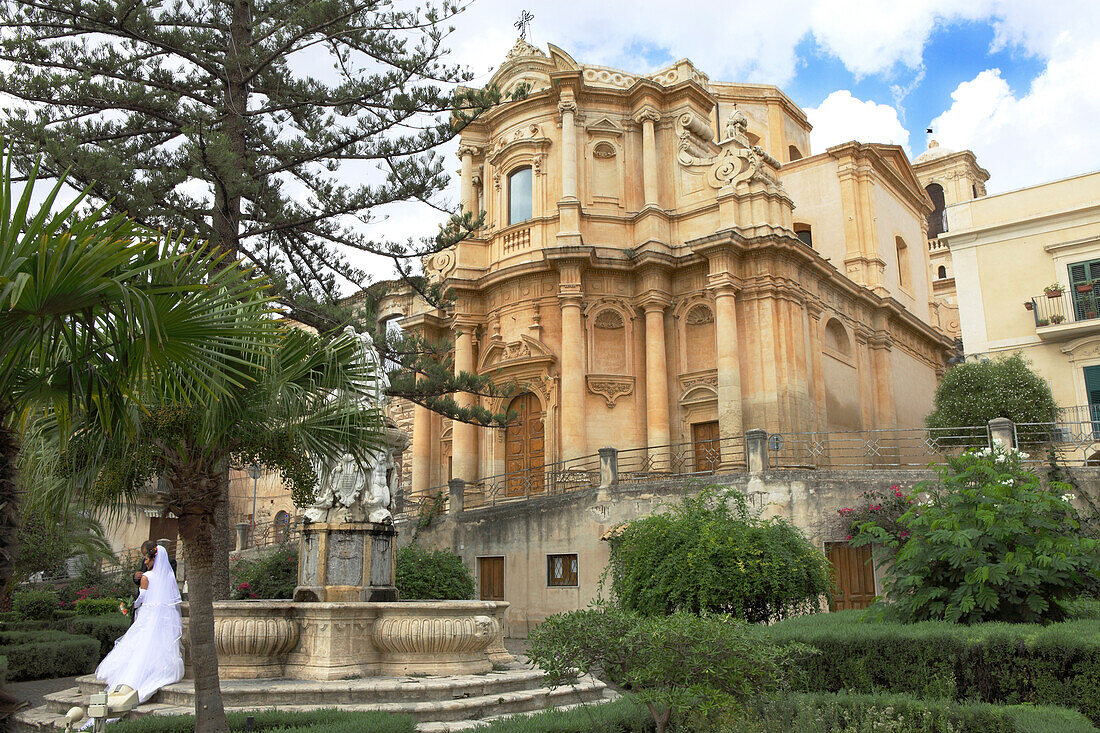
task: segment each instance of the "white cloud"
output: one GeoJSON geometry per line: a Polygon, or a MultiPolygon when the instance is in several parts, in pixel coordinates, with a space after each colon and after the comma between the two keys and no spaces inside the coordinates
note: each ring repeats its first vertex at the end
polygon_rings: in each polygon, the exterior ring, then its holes
{"type": "Polygon", "coordinates": [[[897,110],[890,105],[861,100],[852,96],[849,90],[838,90],[826,97],[818,107],[805,110],[813,128],[811,135],[811,148],[816,153],[823,152],[827,147],[852,140],[866,143],[875,142],[901,145],[908,152],[909,134],[899,120],[897,110]]]}
{"type": "Polygon", "coordinates": [[[1063,40],[1052,49],[1053,55],[1044,72],[1034,79],[1027,92],[1018,96],[1014,94],[998,69],[985,70],[969,81],[960,84],[952,94],[952,106],[931,123],[941,144],[951,148],[974,150],[980,164],[990,171],[989,191],[1003,191],[1092,170],[1100,169],[1100,138],[1095,131],[1095,122],[1100,116],[1100,87],[1091,82],[1100,66],[1100,40],[1084,46],[1075,46],[1063,40]]]}

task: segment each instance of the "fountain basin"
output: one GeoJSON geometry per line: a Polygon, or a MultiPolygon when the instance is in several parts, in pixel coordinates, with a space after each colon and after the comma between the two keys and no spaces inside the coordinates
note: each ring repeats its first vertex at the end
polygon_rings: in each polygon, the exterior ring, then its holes
{"type": "MultiPolygon", "coordinates": [[[[494,663],[503,664],[512,659],[503,646],[503,619],[508,603],[492,601],[304,602],[277,600],[214,602],[215,639],[219,660],[219,675],[224,679],[250,679],[281,678],[327,680],[376,676],[481,674],[490,671],[494,663]]],[[[184,630],[185,648],[190,637],[184,630]]],[[[185,627],[188,621],[184,603],[185,627]]]]}

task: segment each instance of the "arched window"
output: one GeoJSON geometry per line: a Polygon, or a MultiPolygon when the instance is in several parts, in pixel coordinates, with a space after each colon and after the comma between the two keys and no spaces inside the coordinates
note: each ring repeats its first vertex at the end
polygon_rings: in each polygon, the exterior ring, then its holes
{"type": "Polygon", "coordinates": [[[286,541],[288,536],[290,516],[286,511],[281,510],[275,515],[274,522],[274,538],[277,543],[281,543],[286,541]]]}
{"type": "Polygon", "coordinates": [[[947,279],[947,274],[946,268],[943,264],[938,267],[937,275],[938,279],[947,279]]]}
{"type": "Polygon", "coordinates": [[[942,233],[947,231],[947,224],[945,212],[945,201],[943,188],[938,183],[930,183],[925,189],[929,196],[934,206],[934,210],[927,217],[928,231],[927,235],[929,239],[936,238],[942,233]]]}
{"type": "Polygon", "coordinates": [[[508,224],[514,224],[528,220],[532,218],[532,168],[528,166],[516,170],[509,175],[508,180],[509,213],[508,224]]]}
{"type": "Polygon", "coordinates": [[[899,284],[902,288],[909,289],[911,286],[911,275],[909,249],[904,240],[900,237],[896,237],[895,241],[898,266],[898,274],[899,284]]]}
{"type": "Polygon", "coordinates": [[[789,160],[791,162],[799,160],[804,157],[798,148],[794,145],[790,145],[788,150],[789,160]]]}
{"type": "Polygon", "coordinates": [[[811,225],[799,222],[795,222],[793,226],[795,232],[799,239],[806,245],[813,248],[813,242],[811,225]]]}
{"type": "Polygon", "coordinates": [[[846,331],[844,327],[837,318],[831,318],[826,325],[824,341],[825,347],[845,356],[851,356],[851,344],[846,331]]]}
{"type": "MultiPolygon", "coordinates": [[[[399,322],[403,315],[397,314],[384,321],[382,325],[385,333],[387,346],[391,349],[400,342],[404,335],[404,331],[399,322]]],[[[385,358],[383,365],[384,369],[389,372],[400,367],[400,363],[389,358],[385,358]]]]}

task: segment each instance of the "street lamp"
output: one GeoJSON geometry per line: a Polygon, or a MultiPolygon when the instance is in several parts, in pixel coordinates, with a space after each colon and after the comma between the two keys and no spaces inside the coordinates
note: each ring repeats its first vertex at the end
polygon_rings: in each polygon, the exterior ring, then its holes
{"type": "Polygon", "coordinates": [[[250,534],[254,542],[254,536],[256,509],[256,502],[258,479],[261,474],[261,470],[259,464],[251,464],[248,469],[248,473],[253,480],[254,486],[252,511],[250,525],[251,523],[250,534]]]}

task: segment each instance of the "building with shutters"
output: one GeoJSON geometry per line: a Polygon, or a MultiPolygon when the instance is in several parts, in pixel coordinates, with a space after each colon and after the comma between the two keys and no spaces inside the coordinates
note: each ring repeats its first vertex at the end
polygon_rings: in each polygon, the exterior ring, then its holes
{"type": "Polygon", "coordinates": [[[606,444],[640,453],[652,465],[694,460],[700,469],[744,464],[738,442],[749,427],[784,433],[921,425],[953,341],[934,326],[926,230],[932,203],[900,146],[849,142],[812,155],[805,113],[775,86],[715,82],[686,59],[647,75],[579,63],[554,45],[545,52],[519,40],[490,81],[507,94],[523,85],[527,97],[492,108],[463,131],[460,146],[462,201],[467,210],[486,211],[486,225],[476,236],[426,260],[425,273],[446,283],[455,297],[448,312],[428,308],[409,293],[394,293],[382,318],[454,342],[456,368],[517,385],[518,395],[483,406],[519,415],[506,431],[455,424],[420,407],[412,409],[411,492],[507,473],[540,472],[542,466],[593,455],[606,444]]]}
{"type": "Polygon", "coordinates": [[[1056,402],[1065,410],[1064,418],[1071,422],[1100,421],[1100,171],[1011,191],[948,204],[945,209],[947,228],[936,240],[948,250],[966,358],[991,358],[1002,354],[1023,353],[1051,386],[1056,402]]]}

